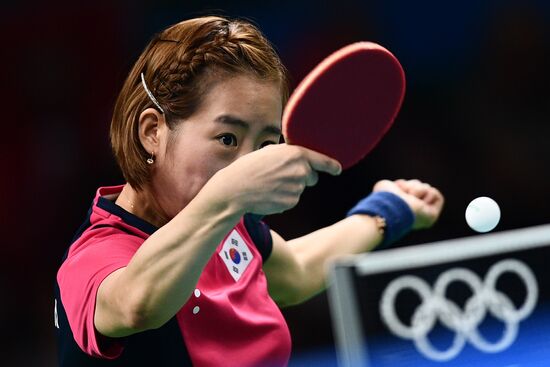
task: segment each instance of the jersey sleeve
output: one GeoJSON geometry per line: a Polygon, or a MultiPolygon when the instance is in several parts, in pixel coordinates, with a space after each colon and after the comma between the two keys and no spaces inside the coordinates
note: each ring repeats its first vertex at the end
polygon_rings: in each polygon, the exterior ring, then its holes
{"type": "Polygon", "coordinates": [[[97,292],[100,285],[105,278],[113,272],[127,265],[143,241],[143,239],[127,234],[110,234],[99,239],[92,238],[80,244],[77,249],[70,252],[58,271],[57,277],[62,305],[65,310],[72,334],[79,347],[88,355],[101,358],[113,359],[119,356],[123,350],[122,339],[109,338],[102,335],[94,328],[94,317],[97,292]]]}

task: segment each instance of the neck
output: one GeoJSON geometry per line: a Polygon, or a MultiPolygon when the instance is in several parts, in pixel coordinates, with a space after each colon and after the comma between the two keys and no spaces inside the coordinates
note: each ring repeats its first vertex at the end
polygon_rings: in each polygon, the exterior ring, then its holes
{"type": "Polygon", "coordinates": [[[146,188],[140,191],[135,190],[128,184],[126,184],[116,200],[115,203],[127,211],[148,222],[158,227],[162,226],[168,222],[168,218],[167,217],[160,208],[150,191],[146,188]]]}

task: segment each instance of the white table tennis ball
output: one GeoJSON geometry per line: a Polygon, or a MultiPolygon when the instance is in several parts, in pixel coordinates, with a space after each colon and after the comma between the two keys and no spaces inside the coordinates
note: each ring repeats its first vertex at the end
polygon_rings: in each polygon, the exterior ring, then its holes
{"type": "Polygon", "coordinates": [[[467,224],[474,230],[478,232],[488,232],[495,228],[499,222],[501,215],[500,209],[497,203],[492,199],[488,197],[478,197],[470,202],[466,209],[465,216],[467,224]]]}

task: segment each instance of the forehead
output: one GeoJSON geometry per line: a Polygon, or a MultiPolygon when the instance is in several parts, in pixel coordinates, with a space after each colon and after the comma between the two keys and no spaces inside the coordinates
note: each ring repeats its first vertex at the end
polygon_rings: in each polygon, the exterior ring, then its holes
{"type": "Polygon", "coordinates": [[[245,75],[235,75],[237,76],[226,77],[214,83],[206,94],[197,113],[206,117],[213,121],[220,115],[229,115],[236,116],[246,121],[267,123],[279,126],[282,114],[282,100],[280,83],[273,81],[269,81],[261,80],[253,76],[245,75]]]}

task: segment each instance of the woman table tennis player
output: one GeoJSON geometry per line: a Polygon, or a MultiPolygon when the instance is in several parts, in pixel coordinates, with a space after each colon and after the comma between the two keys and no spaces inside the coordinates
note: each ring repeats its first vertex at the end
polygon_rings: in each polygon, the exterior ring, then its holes
{"type": "Polygon", "coordinates": [[[205,17],[184,21],[161,32],[146,47],[126,79],[115,106],[111,127],[111,140],[114,153],[127,183],[118,187],[99,187],[87,219],[74,238],[57,274],[56,314],[60,366],[282,366],[288,363],[291,346],[289,330],[279,308],[303,302],[324,289],[326,280],[326,263],[337,256],[368,251],[381,244],[389,244],[413,229],[430,227],[440,214],[444,199],[437,189],[417,180],[379,181],[371,194],[357,204],[341,222],[287,242],[260,220],[260,216],[284,212],[296,205],[304,188],[316,184],[319,172],[339,175],[341,164],[325,155],[297,146],[280,144],[282,109],[288,97],[286,72],[273,48],[256,27],[245,21],[205,17]]]}

